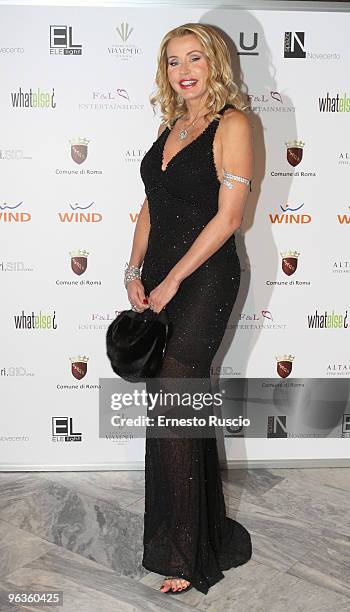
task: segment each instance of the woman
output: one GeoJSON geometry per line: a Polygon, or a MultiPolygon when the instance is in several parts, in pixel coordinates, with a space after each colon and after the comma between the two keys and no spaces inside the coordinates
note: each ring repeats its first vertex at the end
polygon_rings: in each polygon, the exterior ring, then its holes
{"type": "MultiPolygon", "coordinates": [[[[131,255],[125,274],[125,282],[131,307],[140,313],[150,307],[156,314],[166,307],[173,329],[158,378],[176,381],[195,378],[210,385],[210,365],[221,341],[238,292],[240,281],[240,263],[236,252],[234,232],[240,225],[252,173],[252,140],[251,129],[236,85],[233,80],[227,46],[213,27],[200,24],[186,24],[169,31],[161,41],[156,79],[158,91],[150,100],[153,107],[159,102],[164,120],[159,129],[157,139],[142,160],[140,169],[146,195],[135,230],[131,255]]],[[[222,571],[245,563],[252,555],[250,535],[244,527],[226,515],[217,450],[216,438],[153,438],[146,434],[144,544],[143,567],[166,576],[160,589],[164,593],[186,592],[193,586],[203,593],[224,577],[222,571]]]]}

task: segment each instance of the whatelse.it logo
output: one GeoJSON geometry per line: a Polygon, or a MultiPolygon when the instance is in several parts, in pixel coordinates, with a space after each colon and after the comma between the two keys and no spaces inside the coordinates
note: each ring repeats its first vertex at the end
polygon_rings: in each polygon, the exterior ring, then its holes
{"type": "Polygon", "coordinates": [[[42,329],[48,330],[57,329],[56,316],[55,309],[52,315],[43,313],[41,310],[36,314],[33,310],[31,314],[26,314],[23,309],[21,315],[14,315],[14,324],[16,329],[29,329],[33,330],[42,329]]]}
{"type": "Polygon", "coordinates": [[[277,374],[282,378],[286,378],[291,374],[292,370],[292,366],[294,358],[295,357],[290,354],[283,354],[285,355],[280,355],[276,356],[276,360],[277,362],[276,366],[277,370],[277,374]]]}
{"type": "Polygon", "coordinates": [[[267,438],[287,438],[288,434],[286,426],[286,422],[287,416],[285,415],[274,416],[270,415],[267,420],[267,438]]]}
{"type": "Polygon", "coordinates": [[[85,356],[80,356],[76,357],[72,357],[70,358],[71,366],[71,372],[74,377],[78,380],[80,380],[86,375],[87,371],[87,364],[89,360],[89,358],[85,356]]]}
{"type": "Polygon", "coordinates": [[[50,25],[50,55],[82,55],[82,44],[73,44],[72,26],[60,25],[50,25]]]}
{"type": "Polygon", "coordinates": [[[335,94],[334,96],[330,96],[328,91],[326,95],[318,98],[318,104],[319,112],[328,112],[339,113],[350,112],[350,97],[344,92],[342,98],[339,93],[335,94]]]}
{"type": "Polygon", "coordinates": [[[73,421],[72,417],[52,417],[52,442],[82,442],[82,432],[74,432],[73,427],[73,421]]]}
{"type": "Polygon", "coordinates": [[[345,314],[338,312],[337,314],[333,309],[331,313],[326,310],[320,314],[316,308],[315,314],[307,314],[307,322],[308,328],[313,329],[345,329],[349,327],[348,316],[348,312],[346,308],[345,314]]]}
{"type": "Polygon", "coordinates": [[[82,274],[86,271],[87,267],[87,258],[89,254],[87,251],[83,250],[79,250],[74,252],[70,252],[71,262],[71,268],[74,273],[78,275],[82,274]]]}
{"type": "Polygon", "coordinates": [[[54,99],[55,95],[55,91],[52,87],[52,93],[37,88],[37,90],[32,90],[32,88],[24,92],[20,86],[18,92],[10,92],[12,105],[13,108],[37,108],[41,109],[46,108],[56,108],[56,103],[54,99]]]}
{"type": "Polygon", "coordinates": [[[87,139],[78,137],[70,140],[71,148],[71,157],[74,162],[78,164],[83,163],[87,159],[88,151],[88,143],[91,142],[87,139]]]}

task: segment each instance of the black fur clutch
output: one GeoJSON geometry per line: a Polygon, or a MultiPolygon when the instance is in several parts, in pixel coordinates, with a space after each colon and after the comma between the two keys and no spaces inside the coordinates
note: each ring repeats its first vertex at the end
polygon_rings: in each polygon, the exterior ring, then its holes
{"type": "Polygon", "coordinates": [[[170,325],[167,312],[164,308],[160,313],[156,313],[150,309],[146,309],[143,313],[139,313],[133,310],[126,310],[121,312],[108,327],[106,338],[107,355],[110,361],[113,371],[122,378],[130,382],[144,382],[147,378],[156,376],[161,367],[169,339],[170,325]]]}

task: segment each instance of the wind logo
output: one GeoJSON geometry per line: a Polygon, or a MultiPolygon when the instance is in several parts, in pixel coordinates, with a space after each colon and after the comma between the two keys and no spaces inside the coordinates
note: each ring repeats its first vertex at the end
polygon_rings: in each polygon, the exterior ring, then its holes
{"type": "Polygon", "coordinates": [[[31,214],[28,212],[11,212],[16,209],[23,204],[23,200],[17,204],[11,205],[5,202],[2,204],[0,204],[0,222],[17,222],[15,223],[27,222],[31,220],[31,214]],[[9,209],[10,212],[7,212],[6,209],[9,209]]]}
{"type": "Polygon", "coordinates": [[[326,96],[318,98],[319,110],[321,112],[350,112],[350,100],[345,91],[342,98],[338,92],[336,96],[330,97],[329,93],[328,91],[326,96]]]}
{"type": "Polygon", "coordinates": [[[131,221],[133,224],[137,222],[139,217],[139,213],[135,213],[129,212],[129,217],[131,221]]]}
{"type": "Polygon", "coordinates": [[[307,315],[307,322],[309,328],[318,329],[324,329],[347,328],[348,324],[347,318],[348,316],[347,309],[344,315],[340,313],[336,313],[332,309],[332,313],[328,313],[326,309],[323,314],[319,314],[316,308],[315,314],[307,315]]]}
{"type": "MultiPolygon", "coordinates": [[[[58,217],[60,222],[67,223],[74,223],[72,222],[81,223],[94,223],[102,221],[102,214],[98,212],[58,212],[58,217]]],[[[76,203],[74,204],[70,204],[70,208],[74,211],[78,209],[85,210],[89,209],[94,203],[93,201],[85,206],[76,203]]]]}
{"type": "Polygon", "coordinates": [[[350,215],[349,213],[339,214],[338,212],[337,217],[338,221],[340,225],[349,225],[350,223],[350,215]]]}
{"type": "Polygon", "coordinates": [[[283,213],[269,213],[269,217],[271,224],[307,224],[311,222],[312,218],[310,214],[302,213],[298,212],[304,207],[304,203],[300,204],[300,205],[293,208],[287,203],[284,205],[280,205],[280,209],[283,213]]]}
{"type": "Polygon", "coordinates": [[[56,108],[56,102],[54,101],[55,93],[54,87],[52,89],[52,93],[47,92],[39,88],[34,92],[31,87],[28,91],[24,91],[20,86],[18,92],[10,92],[12,104],[13,108],[56,108]]]}

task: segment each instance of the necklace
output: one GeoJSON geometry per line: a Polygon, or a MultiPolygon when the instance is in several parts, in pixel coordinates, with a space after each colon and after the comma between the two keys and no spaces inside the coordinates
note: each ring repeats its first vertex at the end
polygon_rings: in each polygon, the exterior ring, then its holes
{"type": "Polygon", "coordinates": [[[193,127],[194,125],[201,117],[198,117],[199,112],[199,110],[195,119],[190,126],[187,127],[189,128],[182,128],[179,133],[179,135],[178,135],[181,140],[184,140],[187,136],[189,132],[193,127]]]}

